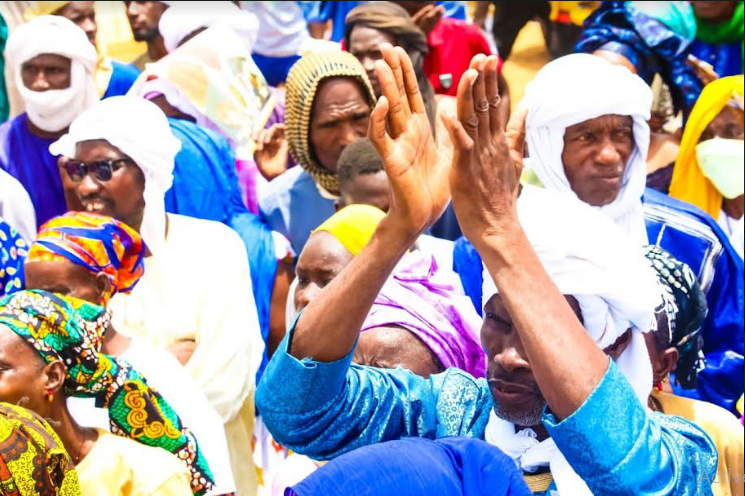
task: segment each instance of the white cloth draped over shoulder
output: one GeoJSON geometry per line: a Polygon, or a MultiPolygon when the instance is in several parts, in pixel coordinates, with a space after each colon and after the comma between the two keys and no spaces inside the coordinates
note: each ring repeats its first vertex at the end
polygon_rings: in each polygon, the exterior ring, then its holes
{"type": "Polygon", "coordinates": [[[647,122],[650,117],[653,95],[649,86],[640,78],[623,67],[615,65],[599,57],[586,54],[573,54],[558,59],[543,67],[532,82],[528,84],[522,106],[528,109],[527,128],[527,143],[531,166],[545,188],[569,194],[576,198],[565,172],[562,157],[565,131],[568,127],[605,115],[626,115],[632,117],[635,148],[628,161],[622,183],[621,191],[615,201],[597,209],[621,227],[630,236],[641,244],[648,244],[641,199],[646,186],[646,164],[650,139],[650,131],[647,122]]]}
{"type": "MultiPolygon", "coordinates": [[[[602,350],[611,345],[628,330],[632,331],[631,342],[616,362],[620,370],[628,380],[640,401],[645,406],[652,387],[653,373],[643,334],[651,329],[655,310],[661,298],[653,271],[644,257],[641,245],[637,244],[606,218],[579,200],[553,191],[527,186],[523,190],[517,204],[519,220],[542,264],[561,293],[575,297],[581,309],[583,325],[602,350]]],[[[515,434],[515,426],[492,415],[486,434],[487,440],[514,458],[525,471],[532,471],[541,466],[549,466],[561,495],[578,496],[590,494],[586,486],[574,472],[551,439],[540,443],[531,437],[515,434]]],[[[499,291],[485,268],[483,294],[484,304],[499,291]]]]}

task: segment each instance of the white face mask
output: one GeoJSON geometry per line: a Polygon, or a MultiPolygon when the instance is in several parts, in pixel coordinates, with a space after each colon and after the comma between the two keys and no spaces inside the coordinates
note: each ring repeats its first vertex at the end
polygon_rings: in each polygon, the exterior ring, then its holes
{"type": "Polygon", "coordinates": [[[715,138],[699,143],[696,148],[696,152],[700,168],[704,176],[708,178],[725,199],[733,199],[743,195],[745,191],[745,152],[743,140],[715,138]]]}

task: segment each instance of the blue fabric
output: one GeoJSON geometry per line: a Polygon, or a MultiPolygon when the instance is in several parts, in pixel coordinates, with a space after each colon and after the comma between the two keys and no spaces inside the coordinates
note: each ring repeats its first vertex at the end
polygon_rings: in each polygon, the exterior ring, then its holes
{"type": "Polygon", "coordinates": [[[600,49],[616,52],[626,57],[636,67],[638,74],[650,85],[656,73],[660,74],[671,91],[676,112],[682,110],[687,115],[695,104],[703,88],[702,84],[691,67],[686,62],[690,49],[691,42],[683,37],[676,34],[662,23],[640,11],[628,8],[622,1],[604,2],[585,22],[582,34],[575,47],[576,52],[590,53],[600,49]]]}
{"type": "Polygon", "coordinates": [[[530,496],[531,494],[513,460],[494,447],[482,441],[465,438],[450,437],[434,441],[418,438],[412,438],[364,447],[333,460],[292,489],[299,496],[401,496],[530,496]]]}
{"type": "MultiPolygon", "coordinates": [[[[243,202],[235,168],[235,159],[229,143],[224,137],[212,131],[185,120],[169,118],[169,124],[174,135],[181,141],[182,147],[175,160],[173,187],[166,193],[166,208],[168,212],[219,222],[229,226],[241,237],[246,247],[250,269],[253,289],[262,335],[266,343],[269,333],[271,300],[277,268],[276,252],[271,229],[255,215],[249,212],[243,202]]],[[[258,376],[262,374],[268,360],[265,354],[258,376]]]]}
{"type": "MultiPolygon", "coordinates": [[[[745,387],[744,344],[745,326],[742,319],[745,309],[744,271],[743,262],[731,245],[728,238],[714,220],[700,209],[648,188],[643,198],[649,243],[660,246],[671,253],[677,259],[689,265],[698,276],[707,295],[709,312],[703,327],[704,351],[707,362],[706,368],[699,374],[697,390],[684,390],[673,383],[676,394],[713,403],[734,412],[736,403],[745,387]]],[[[477,310],[481,310],[482,290],[481,259],[469,241],[462,239],[455,243],[454,254],[454,268],[459,274],[466,293],[472,300],[477,310]]]]}
{"type": "Polygon", "coordinates": [[[261,216],[269,225],[271,229],[287,237],[290,241],[296,254],[300,254],[312,232],[335,213],[334,201],[321,196],[312,177],[298,166],[290,169],[269,183],[261,193],[259,201],[259,205],[261,216]]]}
{"type": "Polygon", "coordinates": [[[24,113],[0,126],[0,165],[23,185],[30,197],[36,213],[37,228],[52,218],[67,212],[67,208],[59,169],[57,163],[57,158],[51,155],[48,148],[56,139],[41,138],[31,133],[28,128],[27,115],[24,113]]]}
{"type": "MultiPolygon", "coordinates": [[[[256,403],[265,425],[280,444],[314,459],[331,459],[360,447],[408,437],[439,438],[453,436],[483,438],[492,407],[492,399],[488,383],[455,369],[425,379],[403,369],[389,370],[351,365],[354,350],[337,362],[323,363],[307,358],[299,361],[287,352],[294,328],[287,335],[272,358],[257,389],[256,403]]],[[[559,424],[547,411],[543,422],[556,437],[557,444],[575,469],[584,477],[594,494],[616,494],[692,496],[712,493],[700,487],[702,472],[715,473],[717,461],[716,449],[703,431],[679,417],[650,413],[639,403],[626,379],[619,373],[615,364],[611,361],[609,369],[595,391],[573,415],[559,424]]]]}
{"type": "Polygon", "coordinates": [[[301,57],[300,55],[295,55],[283,57],[275,57],[267,56],[254,52],[252,58],[270,86],[277,86],[286,82],[287,77],[291,68],[301,57]]]}
{"type": "Polygon", "coordinates": [[[111,79],[102,99],[105,99],[114,96],[118,96],[125,95],[133,85],[135,81],[140,75],[140,71],[134,66],[130,64],[125,64],[112,60],[113,71],[111,79]]]}
{"type": "Polygon", "coordinates": [[[445,7],[445,17],[452,18],[460,20],[467,21],[466,2],[464,1],[437,1],[436,4],[440,5],[445,7]]]}
{"type": "Polygon", "coordinates": [[[691,50],[692,54],[698,58],[712,65],[716,73],[723,77],[743,74],[743,47],[742,40],[733,43],[717,45],[713,44],[709,44],[698,39],[694,41],[691,50]]]}
{"type": "Polygon", "coordinates": [[[23,267],[28,254],[28,247],[17,231],[0,218],[0,297],[24,289],[24,271],[23,267]]]}

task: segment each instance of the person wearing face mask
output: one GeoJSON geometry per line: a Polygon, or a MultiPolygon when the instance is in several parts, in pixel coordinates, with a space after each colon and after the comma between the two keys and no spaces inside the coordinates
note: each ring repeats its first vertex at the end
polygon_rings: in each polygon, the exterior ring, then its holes
{"type": "Polygon", "coordinates": [[[90,44],[83,31],[67,19],[57,16],[43,16],[19,27],[10,38],[7,48],[9,66],[25,104],[26,112],[0,126],[0,166],[23,185],[29,194],[36,213],[36,228],[53,217],[67,211],[57,160],[48,150],[49,145],[64,134],[72,121],[80,114],[98,101],[94,77],[96,58],[95,48],[90,44]]]}

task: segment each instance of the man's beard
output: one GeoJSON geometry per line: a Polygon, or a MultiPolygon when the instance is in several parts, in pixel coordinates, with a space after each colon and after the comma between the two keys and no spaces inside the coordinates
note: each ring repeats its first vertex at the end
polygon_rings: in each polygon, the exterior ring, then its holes
{"type": "Polygon", "coordinates": [[[493,399],[493,406],[495,415],[499,418],[507,422],[523,427],[532,427],[541,423],[543,414],[546,406],[546,402],[542,400],[537,400],[534,404],[525,406],[521,405],[520,409],[507,407],[503,408],[496,399],[493,399]]]}
{"type": "Polygon", "coordinates": [[[149,42],[155,39],[159,35],[159,31],[157,27],[152,28],[146,28],[133,34],[135,41],[142,42],[149,42]]]}

